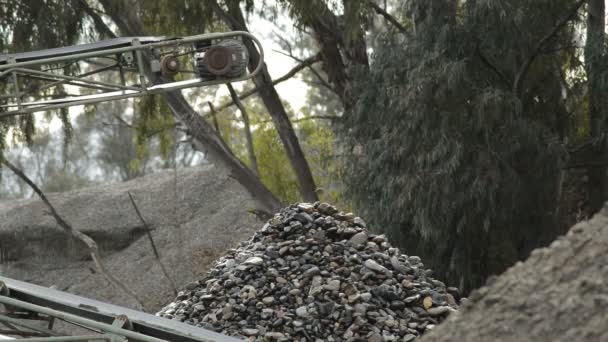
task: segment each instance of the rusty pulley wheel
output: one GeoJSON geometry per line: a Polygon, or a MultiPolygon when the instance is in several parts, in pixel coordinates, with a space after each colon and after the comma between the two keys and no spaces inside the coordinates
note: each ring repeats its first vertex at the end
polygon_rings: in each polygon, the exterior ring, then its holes
{"type": "Polygon", "coordinates": [[[249,57],[246,48],[242,42],[237,40],[225,40],[217,43],[206,49],[202,57],[198,58],[196,62],[200,77],[207,79],[220,78],[236,78],[242,76],[246,71],[247,65],[249,61],[249,57]]]}
{"type": "Polygon", "coordinates": [[[222,46],[214,46],[209,49],[205,54],[204,62],[206,67],[209,72],[215,75],[220,76],[226,75],[232,66],[232,52],[229,48],[222,46]]]}
{"type": "Polygon", "coordinates": [[[180,65],[179,61],[176,56],[170,55],[168,55],[163,57],[160,64],[161,64],[161,71],[163,75],[167,75],[171,76],[176,74],[179,70],[180,65]]]}

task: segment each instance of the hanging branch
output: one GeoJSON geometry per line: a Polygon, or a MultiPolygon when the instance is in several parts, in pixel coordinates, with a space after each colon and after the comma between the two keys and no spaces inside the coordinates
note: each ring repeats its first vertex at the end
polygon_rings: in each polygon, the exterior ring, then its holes
{"type": "MultiPolygon", "coordinates": [[[[313,64],[322,60],[320,54],[318,54],[307,58],[299,64],[295,66],[288,72],[284,75],[272,81],[272,85],[274,86],[289,79],[295,75],[295,74],[313,64]]],[[[238,98],[242,101],[248,97],[258,92],[258,87],[242,92],[238,98]]],[[[218,112],[235,104],[233,101],[223,104],[216,108],[218,112]]]]}
{"type": "Polygon", "coordinates": [[[98,246],[92,238],[78,230],[73,229],[71,225],[61,217],[54,207],[36,184],[19,169],[7,160],[2,158],[1,163],[6,166],[29,186],[40,198],[50,211],[50,213],[61,228],[68,234],[76,240],[83,242],[88,247],[90,255],[94,263],[97,272],[99,272],[105,279],[116,287],[119,288],[136,302],[141,308],[146,309],[143,303],[137,296],[137,295],[124,284],[108,272],[101,260],[98,246]]]}
{"type": "Polygon", "coordinates": [[[476,48],[476,53],[484,65],[495,73],[499,78],[507,87],[511,87],[511,83],[507,77],[503,72],[501,72],[499,68],[490,62],[487,58],[482,52],[480,48],[479,43],[476,48]]]}
{"type": "Polygon", "coordinates": [[[211,114],[214,127],[217,133],[221,136],[221,133],[218,120],[217,119],[216,111],[212,102],[210,101],[207,102],[210,110],[210,114],[211,114]]]}
{"type": "Polygon", "coordinates": [[[407,33],[407,29],[394,17],[391,15],[384,9],[377,4],[372,1],[368,1],[369,5],[376,11],[376,13],[382,16],[402,33],[407,33]]]}
{"type": "Polygon", "coordinates": [[[258,177],[260,176],[257,160],[255,154],[253,143],[253,139],[252,137],[249,116],[245,107],[239,98],[231,83],[227,83],[226,85],[230,93],[232,100],[240,110],[244,125],[247,148],[251,165],[252,170],[258,177]]]}
{"type": "MultiPolygon", "coordinates": [[[[318,80],[320,85],[325,87],[329,90],[335,93],[337,93],[337,91],[332,87],[328,81],[323,78],[313,66],[313,64],[311,64],[306,66],[311,72],[318,80]]],[[[273,51],[293,59],[299,63],[302,64],[306,63],[306,60],[302,60],[302,59],[297,57],[291,53],[291,51],[288,53],[276,50],[273,50],[273,51]]]]}
{"type": "Polygon", "coordinates": [[[568,22],[574,18],[580,8],[588,0],[579,0],[568,13],[568,15],[561,20],[551,31],[538,42],[530,55],[522,65],[515,77],[513,85],[513,93],[517,96],[519,96],[522,89],[523,81],[531,65],[539,54],[541,54],[543,46],[559,32],[568,22]]]}
{"type": "Polygon", "coordinates": [[[173,291],[176,296],[178,292],[177,287],[175,283],[168,273],[165,267],[160,258],[160,256],[154,240],[152,236],[150,227],[143,217],[131,193],[127,192],[133,207],[136,213],[143,225],[152,248],[154,254],[157,261],[160,266],[163,273],[166,278],[170,283],[173,291]]]}

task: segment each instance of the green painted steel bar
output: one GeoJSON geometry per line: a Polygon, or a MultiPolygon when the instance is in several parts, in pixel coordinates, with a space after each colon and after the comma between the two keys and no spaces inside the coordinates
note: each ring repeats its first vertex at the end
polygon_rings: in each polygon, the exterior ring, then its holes
{"type": "Polygon", "coordinates": [[[109,333],[118,334],[138,341],[149,342],[172,342],[148,336],[142,334],[99,322],[63,312],[40,306],[3,296],[0,296],[0,303],[7,304],[27,310],[40,313],[70,322],[71,321],[93,327],[109,333]]]}
{"type": "MultiPolygon", "coordinates": [[[[0,65],[0,70],[6,71],[0,72],[0,76],[13,71],[17,66],[20,70],[23,66],[41,65],[77,59],[84,59],[94,57],[100,57],[130,51],[140,51],[146,48],[169,46],[177,46],[192,42],[210,39],[217,39],[229,37],[243,36],[252,40],[256,45],[260,55],[259,63],[254,70],[239,78],[231,79],[204,80],[200,78],[189,80],[160,84],[144,89],[111,84],[113,87],[128,88],[118,92],[104,92],[93,95],[88,95],[58,100],[27,102],[22,102],[17,96],[17,104],[10,103],[0,106],[0,108],[9,108],[8,111],[0,112],[0,117],[14,116],[49,110],[81,105],[92,104],[109,101],[143,96],[149,94],[155,94],[194,87],[215,85],[243,81],[251,78],[260,72],[264,64],[264,52],[260,41],[248,32],[238,31],[233,32],[197,35],[183,38],[131,46],[76,54],[58,57],[43,58],[31,61],[12,63],[0,65]]],[[[86,83],[90,81],[75,77],[75,81],[86,83]]],[[[70,80],[71,76],[60,76],[70,80]]],[[[31,72],[33,70],[25,69],[31,72]]]]}
{"type": "Polygon", "coordinates": [[[20,95],[17,72],[13,71],[12,74],[12,80],[15,93],[15,96],[17,104],[17,108],[21,111],[22,107],[20,95]]]}
{"type": "MultiPolygon", "coordinates": [[[[261,46],[261,44],[257,38],[248,32],[242,31],[230,31],[232,32],[204,34],[174,39],[141,45],[139,46],[132,46],[75,54],[66,56],[62,56],[38,59],[33,61],[17,62],[16,65],[20,67],[54,63],[68,61],[76,59],[82,59],[109,55],[112,54],[119,54],[124,52],[169,46],[177,44],[180,45],[204,40],[225,38],[229,37],[242,36],[248,37],[254,41],[258,47],[261,56],[261,60],[263,60],[263,52],[261,46]]],[[[0,65],[0,70],[5,70],[14,67],[14,65],[5,64],[7,65],[0,65]]],[[[260,65],[257,69],[261,69],[260,65]]]]}
{"type": "MultiPolygon", "coordinates": [[[[193,87],[215,85],[241,81],[249,79],[251,74],[237,79],[221,79],[210,81],[201,81],[201,79],[196,79],[184,81],[160,84],[153,87],[149,87],[147,93],[140,91],[139,92],[130,90],[117,92],[94,94],[96,95],[81,96],[82,100],[71,100],[68,98],[64,100],[55,100],[25,103],[22,103],[23,108],[20,110],[13,110],[0,112],[0,117],[14,116],[42,111],[103,102],[144,96],[150,94],[156,94],[193,87]]],[[[12,103],[11,105],[5,105],[0,107],[17,107],[12,103]]]]}
{"type": "Polygon", "coordinates": [[[87,341],[110,341],[112,337],[101,335],[81,335],[79,336],[69,336],[47,337],[38,337],[32,338],[18,339],[18,341],[31,342],[64,342],[87,341]]]}
{"type": "Polygon", "coordinates": [[[23,327],[34,331],[47,334],[53,336],[59,336],[60,334],[55,331],[40,327],[38,327],[34,325],[27,322],[23,322],[22,320],[17,319],[3,315],[0,314],[0,321],[23,327]]]}
{"type": "Polygon", "coordinates": [[[139,90],[138,87],[127,86],[101,81],[86,79],[74,76],[62,75],[45,72],[35,70],[31,69],[21,68],[15,68],[11,70],[24,75],[32,74],[33,75],[38,75],[50,78],[69,80],[83,83],[87,83],[104,86],[116,90],[120,89],[125,90],[139,90]]]}
{"type": "MultiPolygon", "coordinates": [[[[93,87],[88,85],[84,85],[79,83],[73,83],[68,80],[52,80],[54,82],[40,86],[34,91],[40,91],[60,85],[65,84],[91,88],[96,89],[101,87],[93,87]]],[[[119,66],[116,64],[114,65],[109,65],[78,75],[79,78],[85,77],[116,68],[119,66]]],[[[0,95],[0,99],[7,99],[14,98],[16,97],[15,93],[10,95],[0,95]]],[[[32,91],[25,93],[21,94],[21,96],[25,96],[29,95],[32,91]]],[[[113,91],[114,89],[110,89],[113,91]]]]}
{"type": "MultiPolygon", "coordinates": [[[[132,331],[173,342],[238,342],[242,339],[224,335],[207,329],[164,318],[143,312],[111,304],[32,284],[0,276],[0,293],[4,285],[3,295],[25,302],[61,311],[106,324],[111,324],[121,315],[126,315],[132,326],[132,331]]],[[[84,324],[79,324],[87,329],[95,328],[84,324]]],[[[76,324],[73,320],[70,324],[76,324]]]]}
{"type": "MultiPolygon", "coordinates": [[[[136,50],[135,52],[137,61],[137,65],[139,72],[140,86],[143,90],[143,91],[147,93],[147,87],[145,75],[143,59],[142,52],[141,50],[136,50]]],[[[134,39],[132,43],[133,46],[141,46],[141,44],[139,40],[138,39],[134,39]]]]}

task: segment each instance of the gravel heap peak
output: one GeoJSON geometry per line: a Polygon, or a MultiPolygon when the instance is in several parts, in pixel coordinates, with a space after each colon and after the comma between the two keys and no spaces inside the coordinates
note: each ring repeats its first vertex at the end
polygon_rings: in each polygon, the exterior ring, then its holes
{"type": "Polygon", "coordinates": [[[367,231],[365,222],[354,214],[341,212],[331,204],[318,203],[300,203],[284,208],[264,225],[252,238],[231,250],[215,264],[204,279],[186,285],[174,301],[162,309],[157,315],[235,336],[245,337],[252,341],[412,341],[425,332],[432,329],[458,307],[459,290],[432,278],[432,270],[425,269],[419,257],[401,254],[398,248],[393,248],[384,235],[375,235],[367,231]]]}

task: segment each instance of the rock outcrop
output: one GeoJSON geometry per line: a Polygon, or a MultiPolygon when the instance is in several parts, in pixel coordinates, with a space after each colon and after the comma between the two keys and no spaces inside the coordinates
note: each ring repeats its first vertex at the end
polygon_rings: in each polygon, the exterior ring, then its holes
{"type": "MultiPolygon", "coordinates": [[[[146,311],[154,312],[174,297],[170,283],[164,276],[155,258],[145,229],[130,203],[128,192],[132,194],[145,219],[149,223],[162,260],[176,284],[184,284],[199,278],[207,271],[210,264],[241,241],[250,237],[260,222],[246,210],[255,208],[256,204],[240,185],[217,167],[207,166],[178,170],[177,177],[173,171],[162,172],[123,183],[89,188],[61,194],[47,194],[50,200],[71,225],[93,237],[99,245],[105,264],[114,275],[131,287],[144,302],[146,311]]],[[[71,239],[58,227],[41,201],[35,199],[0,203],[0,273],[5,276],[46,286],[54,286],[61,290],[141,310],[134,301],[97,274],[84,245],[71,239]]]]}

